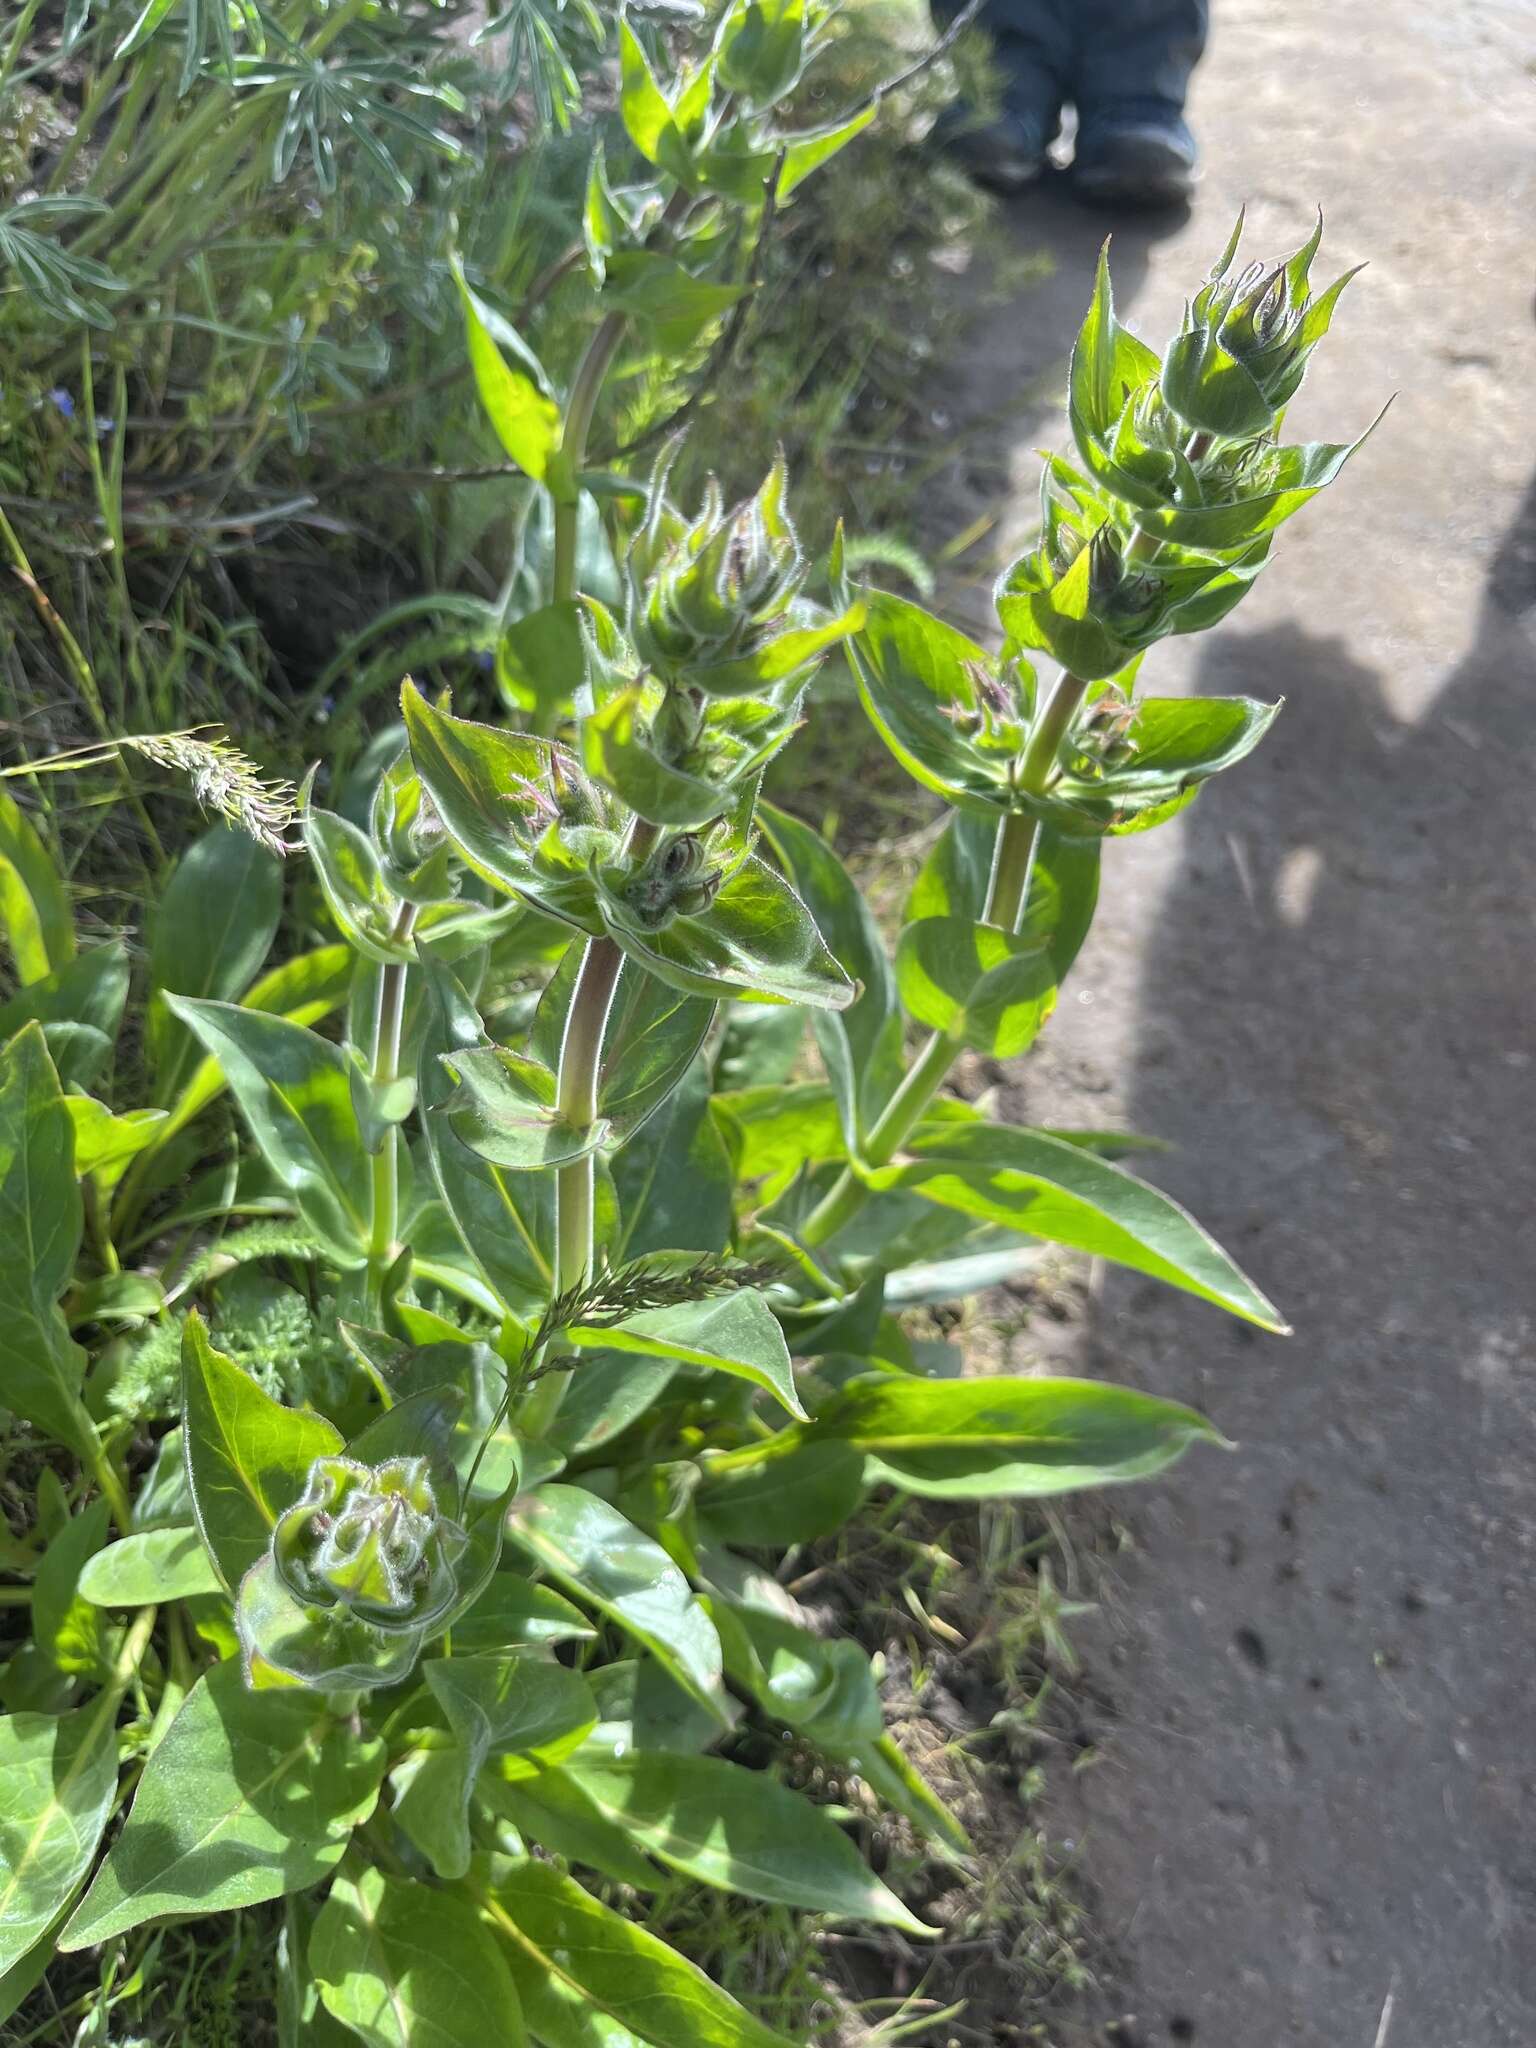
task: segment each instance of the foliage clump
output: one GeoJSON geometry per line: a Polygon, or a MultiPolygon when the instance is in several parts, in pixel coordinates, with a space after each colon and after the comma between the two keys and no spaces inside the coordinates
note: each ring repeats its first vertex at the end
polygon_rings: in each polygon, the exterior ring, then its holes
{"type": "MultiPolygon", "coordinates": [[[[620,2033],[660,2048],[787,2048],[782,2034],[625,1906],[680,1879],[775,1910],[931,1940],[953,1924],[972,1837],[888,1727],[875,1659],[782,1583],[784,1556],[862,1525],[879,1497],[1014,1504],[1154,1476],[1218,1430],[1194,1410],[1110,1382],[985,1372],[915,1337],[902,1313],[1019,1276],[1042,1241],[1114,1261],[1274,1333],[1281,1314],[1190,1215],[1115,1160],[1104,1134],[1013,1126],[945,1088],[962,1053],[1018,1057],[1047,1025],[1088,930],[1117,839],[1164,824],[1261,745],[1278,706],[1146,694],[1139,668],[1161,638],[1219,623],[1265,567],[1277,529],[1335,477],[1357,444],[1286,445],[1280,414],[1338,296],[1309,294],[1316,243],[1228,290],[1236,235],[1161,359],[1119,324],[1104,266],[1073,355],[1068,406],[1077,460],[1047,459],[1040,541],[1000,579],[994,648],[799,541],[782,465],[741,500],[682,491],[672,449],[645,476],[595,463],[609,392],[635,354],[707,358],[730,331],[766,219],[873,120],[872,101],[806,131],[784,104],[825,43],[830,17],[802,0],[730,0],[702,36],[673,43],[637,17],[620,21],[620,116],[639,168],[622,184],[593,152],[577,269],[590,302],[572,362],[545,361],[463,254],[444,244],[477,393],[520,484],[518,566],[489,648],[504,715],[490,723],[406,677],[399,726],[350,789],[305,783],[296,817],[320,943],[266,962],[282,917],[282,860],[262,838],[217,825],[176,866],[137,988],[122,944],[93,942],[33,821],[0,792],[0,906],[17,988],[0,1015],[0,1216],[33,1256],[0,1263],[0,1356],[14,1429],[47,1446],[46,1476],[0,1559],[34,1630],[0,1669],[0,1778],[7,1787],[0,2004],[12,2012],[60,1955],[141,1956],[164,1922],[282,1904],[273,1983],[286,2040],[464,2048],[620,2033]],[[849,660],[867,717],[904,772],[949,810],[890,946],[830,844],[761,793],[833,655],[849,660]],[[126,1017],[139,1060],[113,1061],[126,1017]]],[[[260,54],[297,104],[362,89],[260,54]]],[[[1052,1642],[1062,1613],[1042,1578],[1028,1626],[1052,1642]]]]}

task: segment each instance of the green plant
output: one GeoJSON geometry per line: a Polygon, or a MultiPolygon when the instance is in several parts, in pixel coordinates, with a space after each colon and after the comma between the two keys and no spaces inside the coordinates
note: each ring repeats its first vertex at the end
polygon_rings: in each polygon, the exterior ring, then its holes
{"type": "MultiPolygon", "coordinates": [[[[447,252],[456,219],[474,288],[513,312],[557,374],[581,351],[593,297],[578,274],[586,162],[601,135],[615,184],[628,180],[634,153],[610,104],[615,12],[546,0],[491,12],[430,0],[226,8],[101,0],[90,8],[23,8],[0,39],[0,355],[0,489],[36,574],[92,665],[113,731],[143,731],[231,716],[249,747],[289,766],[318,746],[344,769],[367,741],[356,708],[389,695],[402,667],[466,688],[521,610],[538,608],[550,540],[479,417],[463,353],[443,344],[459,313],[447,252]],[[314,715],[296,727],[293,695],[314,715]]],[[[777,434],[822,484],[803,511],[823,540],[844,509],[861,532],[897,524],[915,472],[895,453],[876,477],[854,406],[861,390],[895,391],[920,342],[945,332],[920,275],[928,250],[974,234],[978,208],[951,174],[901,158],[902,208],[875,204],[916,109],[937,103],[944,69],[929,66],[902,93],[864,171],[826,203],[781,207],[756,248],[753,405],[722,431],[711,326],[691,351],[642,347],[632,324],[618,431],[641,439],[696,392],[700,446],[733,476],[764,465],[777,434]],[[855,212],[870,220],[868,252],[846,232],[855,212]]],[[[789,126],[817,130],[871,100],[927,28],[884,0],[862,0],[827,24],[815,65],[791,98],[789,126]]],[[[1,575],[0,712],[60,747],[101,726],[53,635],[1,575]]],[[[701,9],[655,7],[636,20],[655,53],[708,41],[701,9]]],[[[741,277],[750,251],[720,249],[718,273],[741,277]]]]}
{"type": "MultiPolygon", "coordinates": [[[[171,1917],[288,1900],[277,1995],[287,2041],[768,2044],[784,2039],[587,1882],[647,1894],[663,1870],[771,1905],[933,1934],[829,1810],[747,1761],[751,1731],[792,1735],[904,1816],[937,1860],[967,1854],[960,1826],[886,1732],[871,1662],[854,1642],[818,1635],[770,1569],[775,1552],[840,1529],[881,1486],[940,1500],[1028,1499],[1155,1474],[1215,1429],[1192,1410],[1112,1384],[926,1371],[897,1311],[1008,1279],[1039,1239],[1110,1258],[1276,1331],[1275,1308],[1181,1208],[1110,1160],[1101,1134],[1011,1128],[940,1088],[961,1048],[1017,1057],[1043,1027],[1093,916],[1103,842],[1160,824],[1259,743],[1276,707],[1134,694],[1141,654],[1163,635],[1212,625],[1243,597],[1280,524],[1337,474],[1350,449],[1280,446],[1279,419],[1338,296],[1308,297],[1316,239],[1274,269],[1233,273],[1236,235],[1161,361],[1116,323],[1105,268],[1073,356],[1069,412],[1082,467],[1047,461],[1040,542],[1001,581],[996,655],[909,602],[852,582],[838,546],[813,581],[774,470],[746,502],[678,506],[666,450],[633,518],[598,531],[587,438],[631,320],[693,346],[724,218],[755,219],[819,145],[780,136],[773,110],[815,38],[798,0],[733,0],[697,68],[663,82],[626,24],[622,115],[652,174],[623,195],[592,170],[588,261],[617,286],[564,395],[466,280],[465,325],[481,399],[549,516],[548,593],[522,626],[509,693],[535,731],[470,722],[407,682],[404,742],[354,817],[301,796],[301,834],[341,943],[257,977],[278,915],[272,856],[226,834],[200,848],[152,958],[149,1116],[83,1098],[79,1057],[110,1047],[124,984],[105,947],[77,953],[65,889],[17,806],[0,809],[0,898],[20,980],[0,1091],[0,1219],[29,1255],[6,1266],[0,1332],[7,1403],[44,1443],[49,1472],[3,1559],[35,1631],[5,1669],[3,1999],[22,1996],[48,1962],[171,1917]],[[794,735],[813,673],[844,651],[877,731],[954,813],[915,886],[893,957],[832,848],[758,792],[764,766],[794,735]],[[197,1313],[240,1265],[294,1282],[299,1379],[259,1384],[197,1313]],[[227,1086],[249,1142],[183,1187],[208,1145],[192,1115],[227,1086]],[[180,1324],[180,1388],[133,1364],[173,1317],[180,1324]],[[339,1039],[314,1027],[344,1000],[339,1039]]],[[[268,1295],[228,1319],[246,1338],[286,1307],[268,1295]]]]}

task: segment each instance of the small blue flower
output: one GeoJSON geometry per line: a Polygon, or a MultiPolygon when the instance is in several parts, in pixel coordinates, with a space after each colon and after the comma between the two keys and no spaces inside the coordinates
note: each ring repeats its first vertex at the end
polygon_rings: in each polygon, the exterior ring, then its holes
{"type": "Polygon", "coordinates": [[[61,416],[67,420],[72,420],[75,413],[75,404],[69,392],[61,387],[56,387],[49,392],[50,399],[61,416]]]}
{"type": "Polygon", "coordinates": [[[495,657],[492,650],[477,650],[476,657],[477,665],[482,672],[491,672],[495,665],[495,657]]]}

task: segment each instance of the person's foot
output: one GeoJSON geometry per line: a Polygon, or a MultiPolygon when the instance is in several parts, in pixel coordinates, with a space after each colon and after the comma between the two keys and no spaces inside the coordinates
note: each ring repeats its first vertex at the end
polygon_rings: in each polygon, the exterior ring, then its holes
{"type": "Polygon", "coordinates": [[[1175,113],[1122,115],[1107,113],[1081,114],[1071,173],[1073,193],[1090,204],[1164,208],[1189,200],[1198,159],[1193,137],[1183,118],[1175,113]]]}
{"type": "Polygon", "coordinates": [[[983,120],[962,105],[948,109],[935,125],[934,138],[982,187],[1004,196],[1016,195],[1038,179],[1046,163],[1049,144],[1056,126],[1016,111],[1005,110],[992,121],[983,120]]]}

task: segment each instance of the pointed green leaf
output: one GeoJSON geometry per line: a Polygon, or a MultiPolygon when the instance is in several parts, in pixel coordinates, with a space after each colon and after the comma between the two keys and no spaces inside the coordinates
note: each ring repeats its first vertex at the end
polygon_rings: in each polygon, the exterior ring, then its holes
{"type": "Polygon", "coordinates": [[[470,1866],[469,1807],[479,1773],[493,1758],[505,1780],[528,1776],[569,1756],[597,1724],[597,1707],[587,1682],[577,1673],[539,1656],[472,1657],[455,1654],[452,1658],[423,1663],[420,1673],[438,1702],[456,1742],[449,1764],[432,1789],[442,1808],[438,1824],[448,1836],[436,1862],[440,1876],[462,1877],[470,1866]]]}
{"type": "Polygon", "coordinates": [[[930,1201],[1131,1267],[1201,1297],[1267,1329],[1283,1332],[1286,1327],[1275,1309],[1197,1223],[1170,1198],[1110,1162],[1065,1141],[1040,1132],[980,1122],[927,1127],[908,1142],[906,1162],[865,1172],[864,1179],[874,1189],[913,1189],[930,1201]]]}
{"type": "Polygon", "coordinates": [[[466,1898],[365,1867],[335,1881],[310,1937],[309,1960],[327,2010],[370,2048],[523,2048],[527,2038],[515,1989],[501,1950],[466,1898]]]}
{"type": "Polygon", "coordinates": [[[578,1347],[636,1353],[649,1357],[670,1358],[751,1381],[771,1392],[792,1415],[804,1415],[781,1326],[762,1295],[747,1287],[734,1292],[685,1305],[644,1311],[617,1325],[590,1329],[575,1328],[566,1334],[578,1347]]]}
{"type": "Polygon", "coordinates": [[[23,986],[34,983],[65,967],[75,954],[72,912],[67,888],[37,832],[8,791],[0,787],[0,927],[8,941],[17,976],[23,986]]]}
{"type": "Polygon", "coordinates": [[[118,1756],[113,1726],[118,1708],[117,1694],[105,1693],[94,1703],[61,1716],[23,1713],[0,1719],[0,1971],[9,1971],[52,1924],[89,1868],[117,1790],[118,1756]]]}
{"type": "Polygon", "coordinates": [[[626,131],[638,152],[650,163],[660,163],[667,142],[682,146],[673,121],[672,110],[655,79],[644,51],[627,20],[621,19],[619,31],[621,66],[621,88],[620,111],[626,131]]]}
{"type": "Polygon", "coordinates": [[[0,1294],[0,1387],[5,1405],[49,1436],[89,1456],[95,1447],[95,1430],[78,1397],[85,1356],[72,1341],[56,1305],[70,1283],[83,1229],[82,1198],[72,1165],[73,1126],[46,1047],[42,1024],[33,1020],[0,1053],[0,1294]]]}
{"type": "Polygon", "coordinates": [[[632,1840],[662,1862],[699,1882],[799,1909],[893,1926],[915,1935],[934,1934],[866,1866],[854,1845],[828,1813],[766,1775],[714,1757],[655,1752],[599,1762],[577,1760],[561,1770],[603,1816],[628,1832],[632,1840]]]}
{"type": "Polygon", "coordinates": [[[1040,1497],[1150,1476],[1174,1462],[1193,1441],[1221,1439],[1209,1422],[1194,1410],[1119,1386],[1067,1378],[985,1376],[940,1381],[881,1373],[846,1383],[798,1433],[806,1440],[845,1442],[866,1455],[866,1478],[931,1498],[1040,1497]]]}
{"type": "Polygon", "coordinates": [[[777,191],[778,204],[784,204],[804,180],[863,131],[873,120],[878,110],[878,100],[872,99],[846,119],[815,130],[803,131],[782,139],[783,155],[777,191]]]}
{"type": "Polygon", "coordinates": [[[172,996],[169,1005],[222,1067],[263,1158],[340,1265],[355,1268],[366,1257],[372,1204],[371,1170],[352,1106],[348,1064],[340,1047],[288,1019],[233,1004],[172,996]]]}
{"type": "Polygon", "coordinates": [[[848,1147],[855,1149],[898,1083],[901,1071],[901,1023],[895,978],[880,931],[865,902],[831,847],[810,826],[771,805],[761,804],[758,813],[776,857],[785,868],[839,966],[857,986],[856,1000],[835,1014],[815,1013],[812,1024],[837,1097],[848,1147]]]}
{"type": "Polygon", "coordinates": [[[1026,930],[1022,935],[963,918],[939,917],[918,920],[904,928],[897,953],[897,975],[904,1007],[918,1022],[959,1038],[994,1057],[1013,1057],[1027,1048],[1055,1007],[1057,990],[1054,968],[1043,936],[1026,930]]]}
{"type": "Polygon", "coordinates": [[[116,941],[88,950],[47,975],[20,988],[8,1001],[0,1004],[0,1045],[6,1042],[33,1018],[40,1021],[63,1088],[89,1088],[105,1066],[117,1037],[128,990],[129,970],[125,946],[116,941]]]}
{"type": "Polygon", "coordinates": [[[1158,377],[1161,363],[1155,352],[1126,330],[1115,317],[1106,241],[1100,252],[1093,297],[1072,353],[1069,371],[1069,416],[1080,448],[1086,441],[1085,460],[1092,462],[1091,442],[1111,436],[1130,396],[1158,377]]]}
{"type": "Polygon", "coordinates": [[[542,888],[522,839],[523,803],[529,789],[550,790],[554,785],[552,765],[558,766],[561,781],[569,784],[577,773],[575,761],[546,741],[456,717],[432,705],[408,680],[400,696],[414,765],[459,853],[474,871],[506,893],[524,894],[555,915],[583,915],[591,894],[589,884],[572,882],[557,903],[542,888]]]}
{"type": "Polygon", "coordinates": [[[189,1315],[183,1334],[184,1449],[190,1490],[200,1533],[230,1589],[237,1588],[245,1572],[266,1553],[275,1519],[302,1496],[314,1459],[342,1450],[341,1434],[320,1415],[282,1407],[233,1362],[211,1346],[201,1317],[189,1315]]]}
{"type": "Polygon", "coordinates": [[[551,465],[558,453],[561,434],[561,414],[535,358],[506,321],[471,289],[456,256],[449,258],[462,304],[470,361],[482,405],[507,455],[537,482],[549,482],[551,465]]]}
{"type": "Polygon", "coordinates": [[[31,1614],[33,1644],[39,1656],[60,1673],[104,1681],[110,1668],[109,1629],[104,1617],[80,1592],[80,1580],[88,1562],[106,1543],[111,1513],[106,1499],[100,1496],[70,1518],[52,1535],[34,1577],[31,1614]]]}
{"type": "Polygon", "coordinates": [[[609,898],[599,901],[604,920],[617,943],[646,969],[677,989],[705,996],[741,996],[839,1009],[852,1002],[856,992],[824,943],[809,912],[789,884],[755,855],[749,855],[724,883],[707,910],[695,916],[678,916],[661,930],[646,931],[624,919],[609,898]]]}
{"type": "MultiPolygon", "coordinates": [[[[282,1016],[300,1027],[313,1026],[345,1002],[352,983],[355,957],[350,944],[336,943],[294,957],[260,977],[242,997],[241,1007],[282,1016]]],[[[210,1055],[201,1060],[170,1108],[168,1119],[157,1131],[152,1151],[180,1131],[223,1090],[227,1080],[218,1059],[210,1055]]]]}
{"type": "Polygon", "coordinates": [[[202,1914],[255,1904],[314,1884],[342,1857],[351,1829],[373,1809],[385,1759],[382,1743],[333,1718],[319,1697],[291,1692],[248,1693],[237,1663],[224,1663],[201,1675],[144,1770],[127,1822],[60,1940],[61,1950],[76,1951],[163,1915],[202,1914]]]}
{"type": "Polygon", "coordinates": [[[282,861],[238,829],[219,822],[197,839],[178,862],[160,900],[154,919],[150,971],[155,997],[150,1014],[150,1035],[155,1054],[155,1101],[168,1103],[185,1079],[196,1050],[185,1029],[159,998],[169,995],[232,1001],[241,996],[260,968],[275,935],[282,910],[282,861]]]}
{"type": "Polygon", "coordinates": [[[458,982],[447,970],[429,962],[428,972],[438,1015],[422,1046],[419,1089],[428,1159],[446,1210],[470,1258],[508,1310],[537,1312],[553,1290],[554,1176],[505,1171],[470,1150],[455,1133],[443,1109],[455,1086],[439,1055],[480,1042],[482,1022],[458,982]]]}
{"type": "Polygon", "coordinates": [[[223,1591],[222,1582],[196,1527],[160,1528],[123,1537],[94,1554],[81,1572],[78,1589],[82,1598],[99,1607],[152,1605],[223,1591]]]}
{"type": "Polygon", "coordinates": [[[952,714],[956,707],[971,709],[976,702],[975,672],[990,665],[984,648],[916,605],[885,592],[869,592],[866,622],[849,643],[851,662],[865,709],[877,731],[909,775],[964,809],[989,814],[1005,806],[1009,760],[1006,754],[987,755],[964,738],[952,714]]]}
{"type": "Polygon", "coordinates": [[[654,2048],[792,2048],[787,2040],[758,2021],[694,1965],[646,1929],[599,1902],[573,1880],[545,1863],[529,1860],[514,1865],[497,1883],[495,1923],[531,2029],[548,2048],[591,2048],[595,2015],[654,2048]]]}
{"type": "Polygon", "coordinates": [[[661,1546],[599,1497],[571,1485],[547,1485],[515,1502],[507,1523],[507,1536],[577,1600],[598,1608],[655,1654],[672,1676],[727,1727],[731,1719],[721,1691],[721,1656],[717,1632],[683,1575],[661,1546]]]}
{"type": "Polygon", "coordinates": [[[453,1626],[453,1647],[456,1655],[498,1652],[526,1646],[547,1647],[565,1641],[591,1641],[597,1632],[580,1610],[554,1591],[507,1570],[499,1570],[471,1608],[453,1626]]]}

